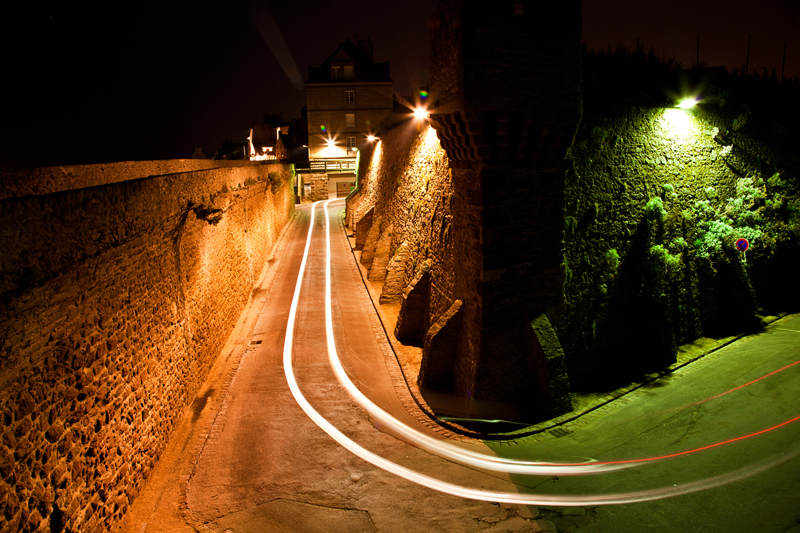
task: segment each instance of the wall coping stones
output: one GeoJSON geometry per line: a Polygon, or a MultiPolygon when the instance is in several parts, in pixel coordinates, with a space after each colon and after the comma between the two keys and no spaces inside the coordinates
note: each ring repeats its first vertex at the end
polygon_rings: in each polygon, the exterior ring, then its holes
{"type": "Polygon", "coordinates": [[[163,175],[175,174],[187,172],[260,165],[264,163],[241,160],[223,160],[177,159],[175,160],[140,161],[129,161],[98,164],[43,167],[10,171],[0,171],[0,200],[17,197],[45,195],[63,191],[79,189],[163,175]]]}

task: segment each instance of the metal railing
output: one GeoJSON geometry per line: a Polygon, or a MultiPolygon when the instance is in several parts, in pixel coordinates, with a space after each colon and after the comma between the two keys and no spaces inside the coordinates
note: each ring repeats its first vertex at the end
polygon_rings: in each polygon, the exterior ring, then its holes
{"type": "Polygon", "coordinates": [[[349,159],[347,160],[312,160],[308,162],[300,162],[296,163],[296,171],[305,171],[331,173],[355,172],[357,167],[356,159],[349,159]]]}

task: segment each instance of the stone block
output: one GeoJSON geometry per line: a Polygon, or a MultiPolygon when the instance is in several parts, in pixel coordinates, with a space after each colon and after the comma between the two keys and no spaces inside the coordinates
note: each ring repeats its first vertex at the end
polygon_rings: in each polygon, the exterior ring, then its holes
{"type": "Polygon", "coordinates": [[[375,253],[376,248],[381,235],[382,217],[378,216],[368,230],[367,234],[360,258],[360,262],[369,268],[371,266],[375,253]]]}
{"type": "Polygon", "coordinates": [[[393,255],[391,247],[393,239],[393,225],[389,225],[382,233],[375,247],[375,252],[369,270],[368,279],[371,281],[384,281],[387,273],[387,268],[393,255]]]}
{"type": "Polygon", "coordinates": [[[373,224],[374,210],[374,205],[356,222],[354,234],[355,236],[355,250],[362,250],[366,242],[370,230],[373,224]]]}
{"type": "Polygon", "coordinates": [[[386,277],[382,289],[379,300],[381,304],[396,302],[402,297],[406,278],[407,278],[407,265],[410,261],[409,251],[409,242],[404,242],[397,250],[392,258],[386,268],[386,277]]]}

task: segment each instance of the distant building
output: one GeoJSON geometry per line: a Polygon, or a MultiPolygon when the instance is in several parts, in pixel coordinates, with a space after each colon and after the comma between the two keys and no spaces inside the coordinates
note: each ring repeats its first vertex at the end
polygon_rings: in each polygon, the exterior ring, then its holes
{"type": "Polygon", "coordinates": [[[270,115],[264,115],[263,123],[253,123],[248,139],[248,156],[250,160],[283,160],[287,162],[306,161],[307,157],[306,145],[308,136],[305,126],[305,117],[284,121],[281,113],[270,115]]]}
{"type": "Polygon", "coordinates": [[[280,128],[276,127],[271,124],[266,124],[254,123],[250,130],[250,134],[248,138],[248,155],[250,160],[268,160],[279,159],[278,148],[280,128]]]}
{"type": "Polygon", "coordinates": [[[309,77],[305,84],[307,100],[309,165],[312,173],[325,174],[330,197],[347,196],[355,179],[357,149],[393,110],[393,91],[389,62],[377,63],[373,62],[373,46],[371,40],[359,40],[357,45],[346,38],[319,67],[309,67],[309,77]]]}
{"type": "Polygon", "coordinates": [[[291,119],[281,125],[281,134],[280,138],[288,154],[288,163],[308,162],[308,133],[306,105],[301,110],[301,117],[298,119],[291,119]]]}

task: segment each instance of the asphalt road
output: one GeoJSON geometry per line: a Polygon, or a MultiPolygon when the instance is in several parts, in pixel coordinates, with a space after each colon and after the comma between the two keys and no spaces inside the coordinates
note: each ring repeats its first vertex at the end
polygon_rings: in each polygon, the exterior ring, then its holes
{"type": "MultiPolygon", "coordinates": [[[[418,531],[472,531],[480,522],[487,526],[511,520],[511,527],[531,526],[511,506],[468,500],[430,490],[380,470],[348,452],[317,427],[299,407],[287,387],[282,360],[287,317],[310,218],[307,206],[303,206],[280,268],[252,337],[263,342],[243,357],[218,418],[187,486],[187,504],[193,525],[209,527],[213,531],[253,532],[270,531],[304,532],[359,531],[401,532],[418,531]]],[[[516,490],[507,476],[489,475],[453,464],[422,451],[378,429],[362,409],[351,401],[331,372],[326,352],[323,305],[325,253],[322,211],[317,211],[306,273],[297,312],[294,346],[295,373],[301,390],[313,407],[345,434],[363,446],[395,462],[453,482],[499,490],[516,490]]],[[[332,275],[333,318],[339,353],[351,378],[367,396],[398,418],[426,433],[437,435],[408,414],[395,392],[369,313],[369,303],[340,224],[341,208],[333,210],[332,275]]],[[[491,454],[486,446],[478,443],[471,446],[491,454]]]]}
{"type": "MultiPolygon", "coordinates": [[[[800,532],[800,421],[718,447],[607,474],[563,477],[512,476],[465,467],[429,454],[388,432],[349,397],[330,370],[326,348],[324,306],[324,216],[320,208],[311,221],[310,206],[304,205],[283,239],[268,280],[257,290],[258,298],[224,358],[230,368],[215,369],[127,517],[122,532],[353,532],[571,531],[586,532],[800,532]],[[620,493],[639,498],[646,491],[706,489],[651,501],[602,506],[572,502],[570,507],[499,504],[447,495],[389,474],[343,449],[302,411],[289,390],[283,368],[283,352],[287,320],[310,223],[315,226],[294,328],[294,371],[302,393],[320,414],[353,441],[396,463],[456,485],[521,494],[587,495],[598,500],[620,493]]],[[[564,426],[567,434],[544,433],[503,443],[460,442],[458,446],[498,456],[550,461],[622,461],[678,453],[759,431],[800,415],[800,364],[709,401],[702,401],[800,360],[800,317],[793,315],[771,325],[765,333],[739,341],[564,426]]],[[[335,202],[331,211],[332,310],[337,349],[351,380],[375,403],[413,428],[441,439],[419,416],[411,416],[398,390],[396,368],[376,320],[340,222],[342,202],[335,202]]]]}

